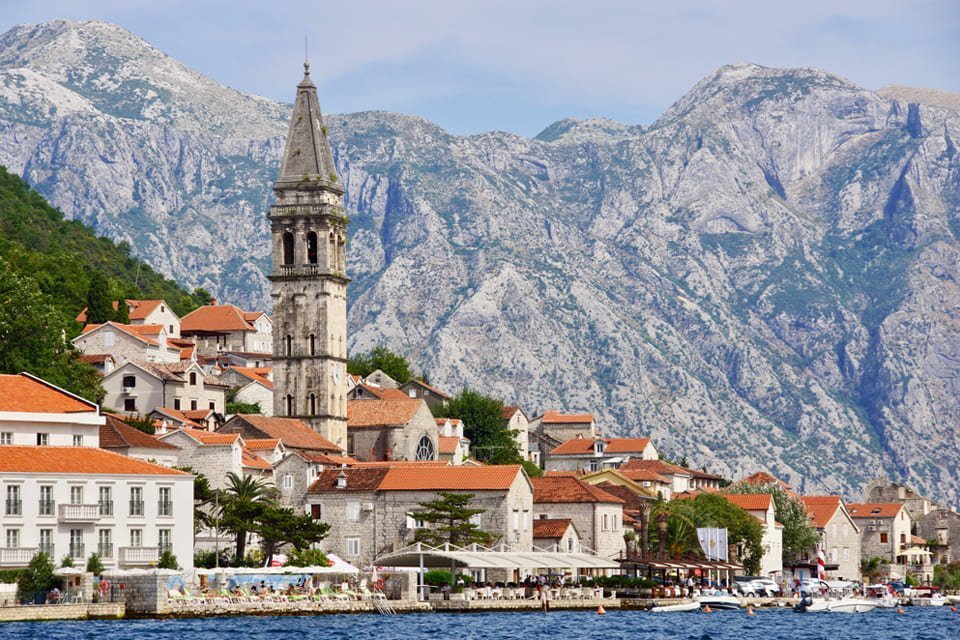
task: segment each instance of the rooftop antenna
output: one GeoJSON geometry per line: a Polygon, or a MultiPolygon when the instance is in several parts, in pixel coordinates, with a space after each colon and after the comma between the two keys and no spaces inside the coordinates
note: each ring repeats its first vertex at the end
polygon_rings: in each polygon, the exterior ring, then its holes
{"type": "Polygon", "coordinates": [[[308,47],[308,38],[306,34],[304,40],[304,63],[305,73],[309,75],[308,47]]]}

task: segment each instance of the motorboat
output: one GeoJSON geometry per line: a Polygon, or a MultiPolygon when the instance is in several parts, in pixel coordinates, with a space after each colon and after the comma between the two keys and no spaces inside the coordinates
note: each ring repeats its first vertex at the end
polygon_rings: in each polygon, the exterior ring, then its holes
{"type": "Polygon", "coordinates": [[[876,603],[879,608],[894,608],[900,605],[900,600],[892,590],[891,588],[883,584],[876,585],[868,585],[864,587],[865,598],[872,602],[876,603]]]}
{"type": "Polygon", "coordinates": [[[710,610],[736,610],[741,608],[741,601],[736,597],[729,595],[711,595],[701,594],[697,600],[701,608],[705,608],[709,606],[710,610]]]}
{"type": "Polygon", "coordinates": [[[960,605],[960,595],[947,595],[946,598],[950,604],[955,605],[960,605]]]}
{"type": "Polygon", "coordinates": [[[952,601],[949,598],[939,593],[934,593],[930,596],[914,597],[911,598],[911,604],[918,606],[942,606],[952,601]]]}
{"type": "Polygon", "coordinates": [[[651,608],[649,611],[658,613],[663,612],[687,612],[700,610],[701,605],[699,601],[690,601],[688,602],[684,602],[662,606],[658,605],[651,608]]]}
{"type": "Polygon", "coordinates": [[[813,598],[809,596],[805,596],[798,604],[794,606],[794,610],[800,612],[825,612],[852,613],[865,613],[871,611],[876,608],[878,604],[865,598],[855,597],[848,596],[836,599],[822,598],[813,598]]]}

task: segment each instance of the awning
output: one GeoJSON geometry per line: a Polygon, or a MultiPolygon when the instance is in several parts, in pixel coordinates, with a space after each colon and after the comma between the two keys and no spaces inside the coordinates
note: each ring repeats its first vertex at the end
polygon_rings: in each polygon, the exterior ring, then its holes
{"type": "Polygon", "coordinates": [[[615,561],[593,555],[580,553],[546,552],[537,551],[523,552],[445,548],[436,548],[425,546],[418,548],[414,546],[379,557],[374,561],[378,566],[395,567],[449,568],[452,564],[463,568],[484,569],[618,569],[620,565],[615,561]]]}

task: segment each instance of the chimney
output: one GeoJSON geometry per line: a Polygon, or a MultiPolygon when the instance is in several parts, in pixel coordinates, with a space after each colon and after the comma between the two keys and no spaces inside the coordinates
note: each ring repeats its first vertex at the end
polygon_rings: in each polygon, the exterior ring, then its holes
{"type": "Polygon", "coordinates": [[[211,306],[216,306],[217,304],[217,299],[215,298],[211,298],[209,304],[211,306]]]}

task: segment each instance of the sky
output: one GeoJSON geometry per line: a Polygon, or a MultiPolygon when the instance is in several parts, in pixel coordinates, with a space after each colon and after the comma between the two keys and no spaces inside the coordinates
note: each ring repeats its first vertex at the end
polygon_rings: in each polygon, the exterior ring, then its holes
{"type": "Polygon", "coordinates": [[[342,2],[295,0],[0,0],[0,33],[20,23],[94,19],[117,23],[207,76],[239,90],[290,103],[301,74],[305,39],[323,110],[330,113],[382,110],[419,115],[458,135],[499,129],[530,137],[558,119],[602,117],[629,124],[649,124],[701,79],[727,63],[747,62],[774,67],[818,67],[874,90],[897,83],[960,93],[960,0],[663,0],[655,3],[642,0],[347,0],[342,2]]]}

